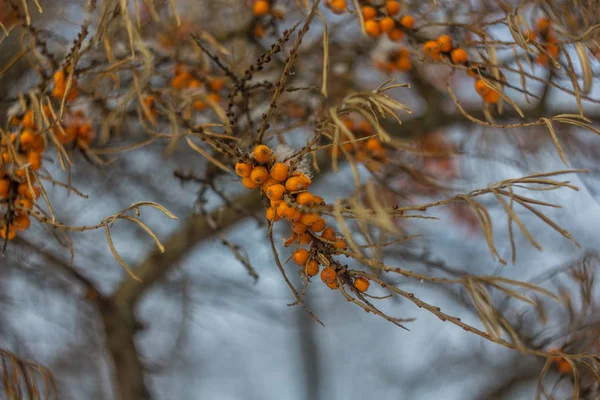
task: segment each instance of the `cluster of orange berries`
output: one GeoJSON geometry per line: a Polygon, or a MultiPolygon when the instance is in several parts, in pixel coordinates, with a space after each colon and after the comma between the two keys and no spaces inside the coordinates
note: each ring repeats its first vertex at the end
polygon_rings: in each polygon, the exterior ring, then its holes
{"type": "MultiPolygon", "coordinates": [[[[387,153],[380,139],[376,137],[372,137],[367,140],[359,141],[355,143],[346,143],[340,146],[349,153],[355,155],[355,160],[360,163],[363,163],[367,168],[373,172],[378,172],[387,159],[387,153]]],[[[357,139],[373,135],[373,129],[370,123],[364,120],[357,124],[348,118],[344,118],[343,122],[348,129],[352,132],[357,139]]],[[[329,150],[330,155],[342,153],[341,149],[331,147],[329,150]]]]}
{"type": "Polygon", "coordinates": [[[436,61],[441,61],[443,56],[447,56],[453,64],[464,64],[468,62],[468,53],[463,49],[458,47],[454,47],[452,38],[448,35],[441,35],[435,40],[426,41],[423,46],[423,52],[429,57],[436,61]]]}
{"type": "Polygon", "coordinates": [[[257,20],[255,21],[252,33],[254,36],[259,38],[264,36],[266,32],[266,27],[270,23],[264,19],[267,17],[271,17],[271,25],[273,22],[273,18],[282,19],[285,15],[279,10],[273,8],[273,2],[266,0],[258,0],[254,3],[253,10],[253,14],[257,20]]]}
{"type": "MultiPolygon", "coordinates": [[[[541,40],[543,48],[554,58],[558,58],[560,49],[557,44],[557,40],[552,29],[551,23],[549,19],[542,17],[537,22],[535,31],[529,32],[529,38],[534,41],[538,35],[541,40]]],[[[547,55],[541,52],[537,57],[536,61],[538,64],[545,65],[549,64],[549,59],[547,55]]]]}
{"type": "Polygon", "coordinates": [[[362,7],[361,11],[365,24],[365,29],[368,35],[372,37],[379,37],[385,32],[390,40],[396,42],[401,40],[404,36],[404,30],[409,30],[413,29],[415,22],[414,16],[404,15],[397,20],[393,18],[400,12],[401,6],[399,2],[394,0],[388,0],[385,5],[377,7],[373,6],[366,6],[362,7]]]}
{"type": "Polygon", "coordinates": [[[494,90],[493,90],[488,86],[485,83],[482,79],[477,79],[475,82],[475,88],[476,92],[480,95],[485,103],[494,104],[498,102],[501,96],[494,90]]]}
{"type": "MultiPolygon", "coordinates": [[[[66,93],[67,83],[67,76],[64,70],[60,69],[53,75],[54,86],[52,94],[55,98],[62,99],[66,93]]],[[[78,87],[77,80],[73,77],[71,84],[71,86],[67,95],[67,101],[73,101],[78,95],[78,87]]]]}
{"type": "Polygon", "coordinates": [[[83,111],[78,110],[73,113],[69,112],[66,113],[65,118],[66,123],[64,128],[62,130],[58,127],[54,127],[54,133],[56,136],[58,141],[63,145],[67,145],[74,142],[81,148],[83,143],[88,147],[95,136],[90,120],[89,122],[83,111]]]}
{"type": "MultiPolygon", "coordinates": [[[[207,97],[217,103],[221,101],[221,97],[219,93],[224,88],[224,79],[217,77],[203,79],[190,72],[184,64],[176,64],[174,71],[174,75],[171,81],[171,87],[177,90],[188,89],[198,89],[205,85],[208,92],[207,97]]],[[[194,108],[200,111],[207,109],[207,104],[200,100],[196,100],[193,104],[194,108]]],[[[145,99],[146,105],[148,105],[150,109],[155,111],[153,107],[154,103],[154,98],[148,95],[145,99]]]]}
{"type": "Polygon", "coordinates": [[[376,63],[377,67],[388,73],[395,71],[407,72],[411,70],[412,66],[412,61],[410,57],[410,52],[406,49],[400,49],[398,50],[394,50],[388,53],[385,61],[380,62],[376,63]]]}
{"type": "MultiPolygon", "coordinates": [[[[253,150],[249,161],[240,161],[235,164],[235,173],[242,178],[242,184],[249,189],[260,188],[269,201],[270,205],[266,211],[266,218],[273,223],[283,219],[291,222],[292,236],[284,241],[286,247],[296,243],[300,245],[308,245],[312,244],[316,253],[316,245],[325,246],[334,254],[347,247],[345,241],[335,233],[334,229],[327,226],[325,219],[320,216],[317,208],[325,204],[323,199],[310,193],[308,189],[313,182],[308,176],[300,171],[291,171],[289,163],[277,161],[269,147],[265,145],[258,145],[253,150]],[[320,239],[315,240],[320,231],[320,239]]],[[[293,261],[303,269],[303,273],[309,277],[317,276],[320,269],[320,262],[306,249],[298,249],[292,255],[293,261]]],[[[337,289],[337,272],[332,266],[326,266],[321,272],[321,280],[332,289],[337,289]]],[[[368,280],[366,286],[360,282],[357,288],[368,289],[368,280]]]]}
{"type": "MultiPolygon", "coordinates": [[[[572,368],[568,361],[563,357],[557,356],[553,357],[551,357],[551,361],[555,363],[557,369],[558,369],[559,373],[564,375],[569,374],[572,372],[572,368]]],[[[561,349],[556,348],[554,349],[549,350],[549,353],[556,353],[561,351],[561,349]]]]}

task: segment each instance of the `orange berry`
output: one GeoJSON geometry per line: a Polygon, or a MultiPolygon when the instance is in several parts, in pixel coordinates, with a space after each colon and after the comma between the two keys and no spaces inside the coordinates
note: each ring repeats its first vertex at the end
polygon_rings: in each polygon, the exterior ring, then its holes
{"type": "Polygon", "coordinates": [[[221,100],[221,98],[219,94],[215,93],[209,93],[206,97],[216,103],[219,103],[221,100]]]}
{"type": "Polygon", "coordinates": [[[12,225],[6,225],[1,228],[0,229],[0,237],[3,239],[11,240],[15,238],[16,236],[16,230],[14,226],[12,225]]]}
{"type": "Polygon", "coordinates": [[[254,189],[258,187],[261,185],[255,182],[249,177],[245,177],[242,179],[242,183],[246,188],[250,189],[254,189]]]}
{"type": "Polygon", "coordinates": [[[287,214],[288,210],[291,208],[285,201],[281,201],[278,206],[276,210],[278,216],[283,217],[287,214]]]}
{"type": "Polygon", "coordinates": [[[213,78],[209,83],[209,87],[213,92],[217,92],[221,90],[223,88],[224,84],[224,80],[220,78],[213,78]]]}
{"type": "Polygon", "coordinates": [[[322,281],[327,284],[331,283],[336,282],[337,274],[335,270],[331,267],[330,266],[326,266],[321,272],[320,276],[322,281]]]}
{"type": "Polygon", "coordinates": [[[202,82],[200,80],[196,79],[191,79],[193,80],[189,81],[188,85],[187,85],[189,89],[194,89],[199,88],[202,86],[202,82]]]}
{"type": "Polygon", "coordinates": [[[260,38],[264,36],[265,34],[265,30],[264,26],[260,24],[256,24],[253,30],[253,35],[256,37],[260,38]]]}
{"type": "Polygon", "coordinates": [[[367,21],[372,20],[377,16],[377,12],[376,9],[370,6],[363,6],[361,10],[363,17],[364,20],[367,21]]]}
{"type": "Polygon", "coordinates": [[[265,145],[259,145],[254,148],[253,153],[254,158],[260,163],[265,163],[269,162],[271,154],[271,150],[265,145]]]}
{"type": "Polygon", "coordinates": [[[335,14],[340,14],[344,12],[347,8],[347,4],[346,0],[335,0],[331,1],[330,6],[332,10],[335,14]]]}
{"type": "Polygon", "coordinates": [[[490,90],[490,92],[482,96],[483,99],[485,103],[495,104],[496,103],[499,101],[500,97],[498,93],[496,91],[490,90]]]}
{"type": "Polygon", "coordinates": [[[28,215],[24,214],[20,215],[19,215],[14,218],[13,222],[17,230],[19,230],[23,231],[28,229],[30,225],[30,219],[28,215]]]}
{"type": "Polygon", "coordinates": [[[33,206],[33,202],[30,200],[26,198],[19,198],[14,201],[15,206],[26,209],[31,209],[33,206]]]}
{"type": "Polygon", "coordinates": [[[415,21],[414,17],[413,17],[409,15],[405,15],[401,17],[400,22],[401,25],[408,29],[412,29],[414,27],[415,21]]]}
{"type": "Polygon", "coordinates": [[[250,176],[253,167],[251,164],[242,162],[243,161],[240,161],[236,163],[235,170],[236,174],[241,177],[246,177],[250,176]]]}
{"type": "Polygon", "coordinates": [[[174,76],[171,81],[171,86],[175,89],[180,90],[178,89],[183,89],[191,78],[191,73],[187,72],[184,71],[174,76]]]}
{"type": "Polygon", "coordinates": [[[298,235],[294,233],[293,233],[291,237],[286,239],[284,239],[284,246],[287,247],[291,246],[292,244],[298,240],[298,235]]]}
{"type": "Polygon", "coordinates": [[[379,25],[381,32],[386,33],[391,32],[394,28],[396,24],[396,22],[390,17],[385,17],[379,21],[379,25]]]}
{"type": "Polygon", "coordinates": [[[270,206],[274,208],[276,210],[279,205],[282,201],[283,200],[270,200],[270,206]]]}
{"type": "Polygon", "coordinates": [[[55,85],[61,85],[66,84],[65,76],[65,72],[63,70],[60,70],[56,71],[53,77],[53,80],[55,85]]]}
{"type": "Polygon", "coordinates": [[[311,193],[307,192],[303,192],[303,193],[298,194],[296,198],[296,201],[299,205],[304,206],[311,207],[314,203],[314,197],[311,193]]]}
{"type": "Polygon", "coordinates": [[[339,238],[336,242],[335,240],[334,247],[337,249],[342,249],[346,248],[346,244],[344,240],[340,239],[339,238]]]}
{"type": "Polygon", "coordinates": [[[0,198],[4,198],[8,197],[11,183],[11,181],[7,179],[0,179],[0,198]]]}
{"type": "Polygon", "coordinates": [[[459,48],[457,48],[451,51],[451,59],[454,64],[463,64],[467,62],[468,60],[468,54],[465,49],[459,48]]]}
{"type": "Polygon", "coordinates": [[[307,188],[311,183],[312,185],[312,180],[306,175],[302,173],[296,173],[293,175],[299,177],[306,186],[307,188]]]}
{"type": "Polygon", "coordinates": [[[263,183],[268,179],[269,175],[267,169],[263,166],[255,166],[252,171],[250,175],[251,180],[258,184],[259,185],[263,183]]]}
{"type": "Polygon", "coordinates": [[[24,115],[22,120],[22,124],[24,128],[29,128],[34,129],[35,127],[33,112],[32,110],[28,110],[24,115]]]}
{"type": "Polygon", "coordinates": [[[29,129],[23,129],[19,138],[20,145],[23,150],[26,150],[32,147],[33,143],[35,142],[35,138],[33,132],[29,129]]]}
{"type": "Polygon", "coordinates": [[[448,35],[442,35],[437,38],[438,49],[442,52],[450,52],[452,49],[453,44],[452,42],[452,38],[448,35]]]}
{"type": "Polygon", "coordinates": [[[19,195],[20,196],[28,198],[32,200],[39,198],[40,194],[40,190],[35,186],[32,185],[33,193],[32,192],[29,187],[28,183],[24,182],[20,184],[19,185],[17,191],[19,195]]]}
{"type": "Polygon", "coordinates": [[[538,31],[543,34],[547,32],[550,28],[551,27],[551,23],[549,19],[544,17],[541,17],[537,22],[536,26],[538,31]]]}
{"type": "Polygon", "coordinates": [[[295,222],[293,223],[292,224],[292,230],[294,233],[301,234],[306,232],[307,228],[307,226],[306,225],[301,223],[302,222],[295,222]]]}
{"type": "Polygon", "coordinates": [[[320,218],[317,214],[311,213],[307,214],[303,214],[300,221],[304,224],[310,226],[311,226],[320,218]]]}
{"type": "Polygon", "coordinates": [[[285,183],[285,187],[288,191],[293,192],[306,189],[308,186],[305,181],[301,178],[297,176],[289,178],[288,178],[286,182],[285,183]]]}
{"type": "Polygon", "coordinates": [[[278,182],[271,177],[269,176],[265,182],[261,185],[261,190],[266,193],[269,188],[269,187],[279,184],[279,182],[278,182]]]}
{"type": "Polygon", "coordinates": [[[324,205],[325,203],[322,197],[318,196],[314,196],[314,204],[317,206],[324,205]]]}
{"type": "Polygon", "coordinates": [[[354,287],[360,292],[365,292],[369,289],[370,284],[369,280],[363,277],[359,277],[355,279],[354,283],[354,287]]]}
{"type": "Polygon", "coordinates": [[[263,16],[269,13],[270,11],[270,4],[265,0],[258,0],[254,5],[253,10],[253,14],[258,17],[263,16]]]}
{"type": "Polygon", "coordinates": [[[266,219],[269,221],[277,221],[281,219],[279,216],[278,217],[275,210],[273,207],[269,207],[266,211],[266,219]]]}
{"type": "Polygon", "coordinates": [[[368,140],[366,144],[366,148],[370,151],[375,151],[380,149],[381,147],[382,149],[382,145],[379,139],[374,137],[368,140]]]}
{"type": "Polygon", "coordinates": [[[402,57],[400,58],[399,58],[396,64],[397,68],[401,71],[406,72],[410,71],[412,67],[412,62],[410,58],[408,57],[402,57]]]}
{"type": "Polygon", "coordinates": [[[276,184],[271,186],[267,189],[266,194],[269,199],[273,201],[281,200],[286,191],[285,187],[280,184],[276,184]]]}
{"type": "Polygon", "coordinates": [[[324,230],[326,226],[326,221],[321,217],[320,217],[311,225],[311,229],[315,232],[320,232],[324,230]]]}
{"type": "Polygon", "coordinates": [[[400,3],[397,1],[393,0],[389,0],[386,4],[386,9],[388,14],[393,16],[394,15],[395,15],[400,11],[401,7],[400,3]]]}
{"type": "Polygon", "coordinates": [[[326,286],[333,290],[336,290],[338,287],[337,281],[335,281],[331,283],[327,283],[326,286]]]}
{"type": "Polygon", "coordinates": [[[558,59],[560,49],[557,45],[553,44],[550,44],[546,46],[546,49],[551,56],[556,59],[557,57],[558,59]]]}
{"type": "Polygon", "coordinates": [[[299,244],[303,244],[303,245],[311,243],[313,239],[311,235],[307,232],[305,232],[303,233],[298,235],[298,240],[299,244]]]}
{"type": "Polygon", "coordinates": [[[195,102],[194,100],[193,106],[196,110],[201,111],[205,110],[207,108],[207,104],[200,100],[196,100],[195,102]]]}
{"type": "Polygon", "coordinates": [[[42,158],[42,154],[38,152],[32,151],[27,155],[27,163],[30,164],[31,169],[35,171],[39,170],[41,167],[42,158]]]}
{"type": "Polygon", "coordinates": [[[293,254],[293,259],[296,264],[300,266],[304,266],[307,262],[310,256],[309,252],[305,249],[297,249],[293,254]]]}
{"type": "Polygon", "coordinates": [[[319,266],[318,262],[314,260],[310,260],[306,266],[304,270],[304,273],[310,277],[316,276],[319,272],[319,266]]]}
{"type": "Polygon", "coordinates": [[[397,28],[395,28],[388,32],[388,37],[391,41],[396,42],[400,41],[404,37],[404,33],[401,29],[397,28]]]}
{"type": "Polygon", "coordinates": [[[437,61],[441,61],[441,55],[440,51],[438,47],[438,43],[435,41],[430,40],[430,41],[425,42],[423,46],[423,52],[428,56],[437,61]]]}
{"type": "Polygon", "coordinates": [[[331,242],[335,241],[336,237],[335,231],[333,228],[329,227],[322,232],[321,237],[327,241],[331,242]]]}
{"type": "Polygon", "coordinates": [[[282,163],[275,163],[272,167],[270,171],[270,174],[272,178],[276,180],[281,182],[286,180],[288,178],[289,170],[288,166],[286,164],[282,163]]]}
{"type": "Polygon", "coordinates": [[[477,79],[475,83],[475,89],[477,93],[481,96],[484,96],[492,91],[485,83],[482,79],[477,79]]]}
{"type": "Polygon", "coordinates": [[[302,215],[303,215],[301,211],[295,208],[291,208],[292,212],[290,215],[286,216],[289,221],[295,222],[299,222],[301,219],[302,215]]]}
{"type": "Polygon", "coordinates": [[[370,20],[365,22],[365,29],[368,35],[372,37],[378,37],[381,35],[381,31],[380,26],[378,22],[373,20],[370,20]]]}

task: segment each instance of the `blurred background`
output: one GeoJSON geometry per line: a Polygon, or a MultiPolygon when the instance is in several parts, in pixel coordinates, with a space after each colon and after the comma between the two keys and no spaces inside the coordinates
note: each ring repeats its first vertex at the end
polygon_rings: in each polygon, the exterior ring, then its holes
{"type": "MultiPolygon", "coordinates": [[[[158,256],[154,243],[139,226],[120,220],[110,229],[118,254],[135,270],[149,265],[161,269],[131,304],[134,317],[122,311],[115,295],[132,280],[112,255],[103,230],[70,233],[75,259],[46,226],[36,223],[7,246],[0,261],[0,348],[47,367],[54,374],[60,399],[118,399],[125,393],[118,387],[143,375],[143,387],[134,398],[175,399],[533,399],[546,360],[509,350],[459,328],[397,296],[376,302],[391,317],[416,318],[402,329],[384,319],[365,312],[319,282],[310,284],[304,301],[326,326],[321,326],[299,306],[288,306],[294,299],[275,264],[262,205],[249,207],[249,194],[232,174],[219,176],[210,186],[181,178],[187,174],[203,175],[211,165],[183,143],[166,152],[167,140],[129,151],[106,155],[101,151],[142,142],[148,135],[136,117],[126,120],[106,138],[100,134],[106,116],[90,94],[75,103],[89,115],[97,131],[96,154],[111,163],[99,166],[75,152],[69,180],[87,199],[56,185],[44,184],[58,220],[72,226],[92,225],[138,201],[157,201],[180,219],[171,221],[156,209],[142,210],[142,219],[165,245],[167,256],[158,256]],[[119,354],[137,373],[115,368],[119,354]],[[175,257],[169,251],[169,243],[185,238],[175,257]],[[111,309],[125,325],[111,324],[111,309]],[[247,273],[250,264],[259,279],[247,273]],[[243,212],[231,208],[237,201],[243,212]]],[[[599,138],[594,132],[571,125],[555,126],[570,168],[589,170],[563,178],[580,189],[530,193],[535,199],[563,206],[544,210],[546,216],[573,235],[578,247],[530,213],[518,213],[543,250],[536,250],[514,226],[517,257],[513,265],[506,213],[493,197],[481,199],[492,217],[496,247],[506,266],[493,259],[472,209],[458,204],[426,212],[438,220],[402,219],[397,226],[407,234],[421,237],[387,248],[379,255],[386,264],[433,276],[494,275],[534,283],[560,294],[563,302],[545,302],[539,308],[494,291],[496,305],[527,345],[536,349],[562,348],[566,352],[592,351],[598,346],[594,272],[598,265],[600,210],[597,187],[599,138]]],[[[414,141],[428,151],[450,151],[452,155],[430,158],[395,152],[388,157],[402,163],[414,163],[440,184],[432,188],[412,180],[393,164],[379,176],[392,191],[381,191],[383,197],[396,204],[417,204],[452,197],[510,178],[566,169],[545,126],[508,130],[477,125],[460,116],[446,89],[449,66],[424,62],[412,40],[399,46],[410,50],[413,66],[407,71],[387,72],[376,66],[399,44],[362,36],[355,13],[336,14],[323,4],[320,8],[329,28],[329,99],[323,101],[317,91],[289,95],[288,102],[306,105],[305,112],[317,112],[354,90],[372,90],[391,77],[413,87],[393,89],[389,95],[413,110],[415,114],[399,113],[403,126],[388,120],[386,128],[393,137],[414,141]]],[[[278,1],[272,6],[282,12],[262,37],[257,35],[252,1],[175,1],[180,27],[168,1],[154,2],[161,15],[156,23],[147,15],[139,32],[155,51],[156,68],[173,69],[169,60],[193,59],[202,53],[189,51],[191,33],[209,32],[229,53],[222,56],[235,73],[242,73],[283,31],[302,19],[293,1],[278,1]]],[[[88,2],[41,2],[42,15],[33,2],[25,1],[39,35],[60,60],[81,28],[82,18],[91,19],[92,32],[103,9],[119,2],[99,1],[97,10],[90,13],[88,2]]],[[[486,1],[434,2],[406,1],[402,12],[417,16],[417,25],[432,22],[430,29],[418,33],[433,36],[448,30],[466,42],[461,30],[434,21],[474,22],[474,16],[486,14],[489,20],[506,16],[499,6],[486,1]]],[[[389,274],[387,281],[475,327],[484,328],[463,287],[422,282],[389,274]]],[[[575,97],[541,82],[531,82],[528,91],[545,94],[528,105],[517,90],[505,90],[536,119],[542,116],[578,112],[575,97]]],[[[321,85],[323,23],[315,18],[295,68],[294,85],[321,85]]],[[[37,84],[35,66],[23,57],[2,75],[2,113],[7,115],[17,96],[37,84]]],[[[314,173],[313,189],[329,203],[354,194],[352,168],[342,161],[339,172],[314,173]]],[[[449,81],[464,107],[481,117],[482,105],[466,73],[455,73],[449,81]]],[[[552,365],[542,380],[549,397],[560,399],[571,397],[573,378],[552,365]]],[[[593,125],[598,127],[598,60],[590,56],[595,85],[582,105],[593,125]]],[[[28,28],[17,26],[2,43],[4,66],[19,52],[19,35],[30,35],[28,28]]],[[[534,64],[532,73],[563,87],[572,84],[564,70],[549,75],[549,69],[534,64]]],[[[44,160],[44,170],[60,182],[68,179],[51,151],[44,160]]],[[[287,145],[302,147],[310,130],[304,127],[290,130],[287,145]]],[[[256,78],[274,81],[282,73],[281,57],[256,78]]],[[[282,261],[291,253],[280,244],[290,228],[276,225],[274,233],[282,261]]],[[[595,382],[583,372],[582,398],[595,398],[595,382]]],[[[487,31],[496,41],[513,40],[502,23],[487,31]]],[[[525,0],[521,13],[532,20],[544,8],[525,0]]],[[[296,288],[303,282],[292,262],[284,266],[296,288]]],[[[8,27],[11,20],[10,2],[2,1],[3,23],[8,27]]],[[[506,114],[496,116],[497,124],[514,122],[515,114],[507,107],[506,114]]],[[[133,1],[128,11],[144,16],[144,2],[133,1]]],[[[369,167],[358,165],[364,180],[372,179],[369,167]]],[[[509,45],[498,53],[503,61],[513,54],[509,45]]],[[[383,296],[388,293],[373,284],[372,295],[383,296]]],[[[215,121],[208,111],[199,120],[215,121]]],[[[363,268],[355,260],[347,260],[350,267],[363,268]]],[[[277,126],[294,125],[282,117],[277,126]]],[[[518,73],[506,78],[518,82],[518,73]]],[[[265,107],[251,110],[259,116],[265,107]]],[[[563,51],[575,57],[572,47],[563,51]]]]}

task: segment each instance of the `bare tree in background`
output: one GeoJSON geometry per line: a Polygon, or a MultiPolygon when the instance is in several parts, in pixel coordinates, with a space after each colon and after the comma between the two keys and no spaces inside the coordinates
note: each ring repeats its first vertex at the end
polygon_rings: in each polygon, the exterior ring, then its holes
{"type": "MultiPolygon", "coordinates": [[[[64,297],[71,313],[85,316],[80,341],[51,365],[39,366],[34,351],[21,350],[8,324],[1,323],[2,396],[11,399],[61,398],[68,372],[88,367],[101,374],[102,367],[76,361],[85,350],[109,361],[110,388],[101,377],[89,385],[103,388],[103,397],[127,400],[155,398],[148,376],[164,367],[147,361],[138,335],[149,330],[138,309],[145,295],[159,287],[182,304],[180,335],[184,336],[192,282],[177,269],[205,239],[214,238],[240,263],[239,273],[259,280],[259,269],[251,262],[254,249],[238,245],[225,232],[247,218],[259,224],[256,236],[274,255],[268,269],[278,270],[297,309],[298,342],[307,399],[319,399],[322,376],[317,332],[324,318],[309,306],[315,285],[325,285],[344,300],[405,330],[413,320],[408,303],[469,334],[514,352],[509,364],[518,366],[491,383],[479,398],[501,398],[522,383],[535,382],[538,397],[598,398],[600,371],[595,275],[598,257],[592,249],[569,265],[547,268],[537,279],[513,279],[480,267],[458,266],[430,256],[439,241],[424,241],[413,221],[449,227],[437,220],[441,211],[453,216],[453,224],[482,239],[494,262],[508,270],[527,246],[542,250],[538,232],[555,232],[554,240],[579,246],[577,239],[555,221],[557,205],[541,195],[550,192],[578,191],[568,176],[596,171],[598,155],[590,137],[600,133],[597,95],[600,3],[594,1],[238,0],[191,2],[175,0],[74,1],[67,7],[48,2],[1,0],[3,31],[2,104],[1,235],[5,257],[0,274],[0,285],[8,294],[24,281],[37,291],[64,297]],[[461,168],[462,163],[476,159],[483,165],[505,164],[529,172],[485,183],[461,168]],[[452,304],[473,317],[467,322],[405,287],[408,280],[450,297],[452,304]],[[312,187],[332,173],[344,177],[345,197],[332,201],[312,187]],[[558,170],[536,170],[536,153],[550,148],[564,166],[558,170]],[[175,184],[194,194],[194,205],[183,204],[170,193],[175,184]],[[135,186],[140,197],[127,204],[135,186]],[[462,135],[448,134],[455,127],[462,135]]],[[[10,295],[0,299],[8,311],[10,295]]],[[[579,213],[567,204],[564,212],[579,213]]]]}

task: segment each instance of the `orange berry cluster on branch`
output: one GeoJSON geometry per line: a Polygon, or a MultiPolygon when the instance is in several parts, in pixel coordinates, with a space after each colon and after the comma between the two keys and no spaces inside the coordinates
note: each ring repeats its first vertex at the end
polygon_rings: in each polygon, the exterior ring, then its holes
{"type": "Polygon", "coordinates": [[[391,0],[378,7],[369,5],[362,7],[361,11],[365,24],[365,30],[367,34],[373,37],[378,37],[385,32],[391,41],[397,42],[403,38],[405,33],[404,30],[408,30],[413,29],[415,20],[411,15],[403,15],[399,20],[392,18],[398,14],[401,8],[400,3],[393,0],[391,0]]]}
{"type": "MultiPolygon", "coordinates": [[[[207,92],[207,97],[216,103],[221,102],[221,97],[219,93],[224,87],[224,82],[223,78],[217,77],[202,77],[198,74],[189,71],[185,65],[181,64],[177,64],[174,69],[175,74],[171,81],[171,87],[176,90],[189,89],[199,89],[204,86],[207,92]]],[[[193,104],[194,108],[199,111],[205,110],[208,106],[206,103],[200,100],[196,100],[193,104]]],[[[154,103],[154,99],[148,100],[152,106],[154,103]]]]}
{"type": "MultiPolygon", "coordinates": [[[[318,247],[331,255],[339,254],[339,250],[346,248],[346,243],[342,238],[337,236],[333,228],[328,228],[325,219],[319,214],[318,207],[325,205],[321,197],[313,195],[308,189],[313,182],[306,174],[298,170],[292,170],[289,162],[278,162],[269,147],[261,144],[255,147],[247,161],[243,159],[235,164],[235,173],[242,178],[242,184],[249,189],[260,188],[269,201],[269,206],[266,211],[266,219],[273,223],[285,219],[291,223],[292,236],[283,242],[286,247],[290,246],[295,243],[299,245],[311,245],[311,251],[303,248],[295,250],[292,256],[293,260],[298,266],[303,267],[303,273],[308,277],[316,276],[319,272],[320,261],[315,256],[318,247]],[[316,237],[322,231],[320,238],[316,237]]],[[[332,289],[338,288],[334,278],[333,282],[324,282],[332,289]]],[[[326,268],[334,269],[328,265],[326,268]]]]}
{"type": "Polygon", "coordinates": [[[377,67],[389,73],[396,71],[407,72],[412,68],[412,62],[410,56],[410,52],[406,49],[401,49],[397,50],[394,50],[388,53],[385,61],[375,63],[377,67]]]}
{"type": "MultiPolygon", "coordinates": [[[[552,29],[551,23],[549,19],[542,17],[537,22],[535,31],[530,32],[529,37],[534,41],[538,35],[541,40],[542,48],[554,59],[558,58],[560,50],[559,46],[556,44],[557,40],[552,29]]],[[[540,53],[536,58],[536,62],[541,65],[548,65],[550,61],[548,55],[544,53],[540,53]]]]}
{"type": "Polygon", "coordinates": [[[494,104],[498,102],[500,98],[500,96],[496,91],[492,89],[481,79],[477,79],[475,82],[475,88],[476,92],[480,95],[485,103],[494,104]]]}
{"type": "Polygon", "coordinates": [[[436,61],[441,61],[445,55],[453,64],[464,64],[468,62],[468,53],[464,49],[454,46],[451,36],[447,35],[441,35],[435,40],[426,41],[423,45],[423,52],[429,57],[436,61]]]}

